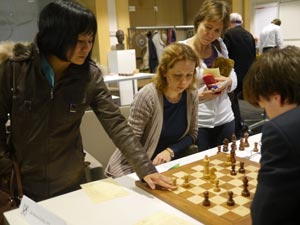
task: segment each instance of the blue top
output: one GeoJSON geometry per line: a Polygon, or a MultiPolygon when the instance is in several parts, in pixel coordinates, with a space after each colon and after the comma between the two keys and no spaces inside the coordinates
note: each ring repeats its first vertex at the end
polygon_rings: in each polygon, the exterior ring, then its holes
{"type": "Polygon", "coordinates": [[[54,87],[54,72],[52,68],[48,62],[45,56],[43,55],[41,55],[41,67],[42,71],[45,75],[51,87],[54,87]]]}
{"type": "Polygon", "coordinates": [[[162,129],[157,147],[152,157],[153,160],[157,154],[161,152],[165,149],[169,147],[173,150],[175,155],[185,149],[192,144],[193,144],[193,140],[191,136],[187,134],[183,139],[179,140],[187,129],[187,120],[186,122],[187,106],[186,91],[184,91],[180,100],[176,103],[171,103],[167,100],[165,96],[163,96],[164,105],[163,114],[163,122],[162,129]]]}

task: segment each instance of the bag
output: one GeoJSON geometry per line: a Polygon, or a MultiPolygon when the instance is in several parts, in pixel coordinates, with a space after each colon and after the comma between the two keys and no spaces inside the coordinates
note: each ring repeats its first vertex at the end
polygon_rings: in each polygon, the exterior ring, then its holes
{"type": "Polygon", "coordinates": [[[4,212],[14,209],[18,207],[23,196],[23,192],[21,180],[19,167],[16,161],[13,160],[13,165],[9,182],[9,188],[7,189],[4,187],[0,188],[0,225],[4,225],[4,212]],[[17,193],[15,193],[15,182],[17,185],[17,193]]]}

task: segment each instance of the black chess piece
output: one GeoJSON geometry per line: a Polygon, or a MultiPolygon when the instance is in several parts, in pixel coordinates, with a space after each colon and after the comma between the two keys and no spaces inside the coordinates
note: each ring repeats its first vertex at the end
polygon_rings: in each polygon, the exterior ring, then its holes
{"type": "Polygon", "coordinates": [[[229,141],[226,137],[223,141],[223,152],[228,152],[228,147],[229,141]]]}
{"type": "Polygon", "coordinates": [[[235,205],[235,201],[233,199],[233,192],[232,191],[228,191],[228,198],[227,205],[230,206],[234,206],[235,205]]]}
{"type": "Polygon", "coordinates": [[[217,150],[217,154],[221,152],[221,145],[218,145],[217,148],[218,152],[217,150]]]}
{"type": "Polygon", "coordinates": [[[209,192],[207,191],[205,191],[203,195],[204,195],[204,199],[202,203],[203,206],[210,206],[211,202],[210,204],[209,196],[209,192]]]}
{"type": "Polygon", "coordinates": [[[244,175],[243,181],[243,185],[242,196],[247,197],[251,196],[250,195],[250,193],[248,189],[248,178],[245,176],[244,175]]]}
{"type": "Polygon", "coordinates": [[[236,175],[237,174],[235,170],[235,165],[236,167],[235,163],[232,163],[231,167],[231,171],[230,174],[232,175],[236,175]]]}
{"type": "Polygon", "coordinates": [[[240,162],[240,167],[238,171],[239,173],[243,173],[244,175],[245,171],[244,166],[244,162],[240,162]]]}

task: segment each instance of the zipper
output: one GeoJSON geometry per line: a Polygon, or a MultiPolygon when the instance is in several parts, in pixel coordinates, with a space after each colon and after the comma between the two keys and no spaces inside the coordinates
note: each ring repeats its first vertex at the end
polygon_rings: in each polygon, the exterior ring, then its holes
{"type": "Polygon", "coordinates": [[[50,91],[50,99],[53,99],[54,95],[53,94],[53,86],[50,91]]]}
{"type": "MultiPolygon", "coordinates": [[[[47,199],[50,195],[50,188],[48,176],[49,176],[49,152],[50,140],[49,142],[50,137],[48,135],[47,140],[46,155],[46,159],[45,166],[46,164],[45,173],[47,188],[47,199]]],[[[49,109],[49,114],[47,124],[47,129],[49,129],[49,121],[51,117],[52,108],[54,96],[54,87],[51,87],[50,92],[50,101],[51,99],[50,105],[51,105],[49,109]]]]}

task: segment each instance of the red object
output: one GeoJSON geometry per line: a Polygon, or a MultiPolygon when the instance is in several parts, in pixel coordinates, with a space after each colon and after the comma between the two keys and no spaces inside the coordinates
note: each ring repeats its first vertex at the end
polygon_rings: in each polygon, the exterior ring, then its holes
{"type": "Polygon", "coordinates": [[[203,81],[204,81],[208,88],[209,89],[213,88],[217,88],[217,86],[215,85],[211,86],[211,84],[215,84],[216,82],[216,81],[213,75],[211,74],[205,74],[203,77],[203,81]]]}

